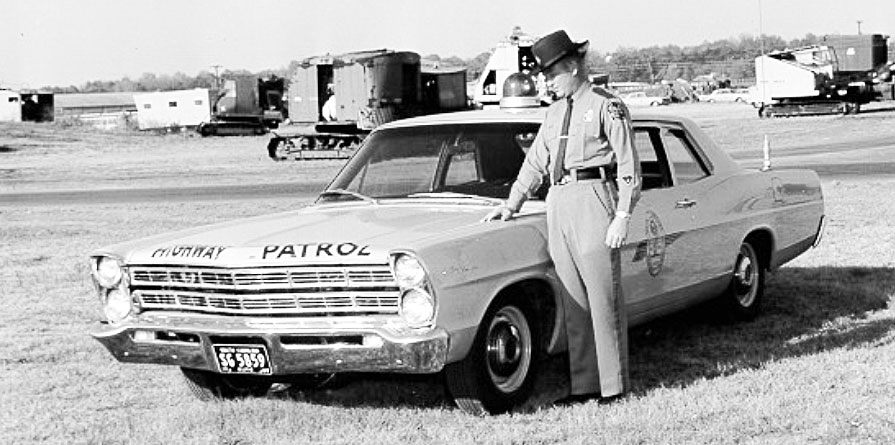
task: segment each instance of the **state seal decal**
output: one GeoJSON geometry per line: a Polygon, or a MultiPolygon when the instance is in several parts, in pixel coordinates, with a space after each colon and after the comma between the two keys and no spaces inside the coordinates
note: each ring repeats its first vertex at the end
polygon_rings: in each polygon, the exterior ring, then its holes
{"type": "Polygon", "coordinates": [[[657,214],[651,210],[646,212],[645,228],[646,248],[645,257],[649,274],[654,277],[661,273],[665,259],[666,249],[666,233],[657,214]]]}

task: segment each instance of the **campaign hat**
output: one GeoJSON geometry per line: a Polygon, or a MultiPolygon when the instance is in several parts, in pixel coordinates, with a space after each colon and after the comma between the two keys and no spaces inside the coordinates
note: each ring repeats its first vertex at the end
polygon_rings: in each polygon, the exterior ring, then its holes
{"type": "Polygon", "coordinates": [[[532,52],[538,64],[536,68],[536,72],[542,72],[566,56],[574,53],[581,54],[586,53],[590,41],[577,42],[573,42],[564,30],[558,30],[539,39],[532,46],[532,52]]]}

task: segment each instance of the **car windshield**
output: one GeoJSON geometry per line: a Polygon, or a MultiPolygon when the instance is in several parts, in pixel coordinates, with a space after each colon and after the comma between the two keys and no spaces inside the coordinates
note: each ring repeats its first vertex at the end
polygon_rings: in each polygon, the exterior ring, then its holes
{"type": "Polygon", "coordinates": [[[480,197],[505,199],[539,127],[537,123],[484,123],[474,124],[430,125],[388,129],[375,132],[368,137],[357,153],[346,165],[327,189],[335,192],[322,194],[320,199],[326,201],[401,198],[445,198],[480,197]]]}

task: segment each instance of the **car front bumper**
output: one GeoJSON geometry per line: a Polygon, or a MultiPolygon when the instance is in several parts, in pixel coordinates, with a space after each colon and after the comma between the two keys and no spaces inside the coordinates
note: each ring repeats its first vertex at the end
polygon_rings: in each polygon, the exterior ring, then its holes
{"type": "Polygon", "coordinates": [[[397,317],[286,318],[226,317],[181,313],[147,313],[127,320],[119,325],[101,325],[92,335],[121,362],[162,364],[220,372],[214,353],[213,344],[265,345],[268,351],[273,375],[350,372],[434,373],[445,367],[450,335],[443,329],[411,330],[402,325],[397,317]]]}

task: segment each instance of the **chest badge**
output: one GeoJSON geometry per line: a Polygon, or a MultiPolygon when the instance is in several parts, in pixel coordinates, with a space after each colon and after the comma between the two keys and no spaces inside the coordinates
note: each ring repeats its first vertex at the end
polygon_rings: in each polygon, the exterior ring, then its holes
{"type": "Polygon", "coordinates": [[[593,109],[588,109],[583,118],[584,122],[588,123],[593,122],[594,117],[594,113],[593,109]]]}

